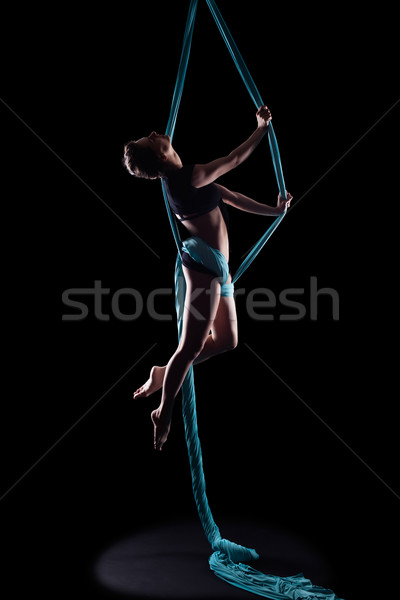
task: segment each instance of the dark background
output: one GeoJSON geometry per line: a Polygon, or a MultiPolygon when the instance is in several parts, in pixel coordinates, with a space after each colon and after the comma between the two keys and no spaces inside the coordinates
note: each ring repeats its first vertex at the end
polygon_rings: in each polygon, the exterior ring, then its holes
{"type": "MultiPolygon", "coordinates": [[[[195,517],[179,402],[169,440],[162,454],[153,453],[150,414],[160,397],[133,403],[132,392],[145,381],[152,364],[165,364],[176,344],[173,296],[158,299],[156,309],[174,318],[158,323],[145,310],[136,321],[121,321],[111,314],[111,297],[120,288],[135,288],[146,298],[153,288],[172,288],[176,251],[158,182],[136,181],[121,168],[123,142],[166,128],[189,1],[96,6],[84,12],[77,6],[34,7],[5,15],[1,114],[3,138],[3,341],[5,369],[2,414],[2,585],[9,588],[5,597],[14,598],[27,591],[54,598],[80,593],[84,598],[100,598],[107,593],[92,578],[97,557],[116,540],[142,527],[180,516],[195,517]],[[109,320],[96,319],[91,296],[88,317],[80,322],[62,321],[62,314],[75,312],[62,304],[62,293],[69,288],[93,288],[96,279],[110,291],[101,304],[109,320]],[[135,231],[158,256],[151,252],[131,230],[135,231]],[[138,364],[115,385],[137,360],[138,364]]],[[[237,287],[271,289],[277,297],[286,288],[304,288],[305,318],[295,321],[281,321],[282,307],[266,311],[274,320],[255,321],[247,313],[243,296],[237,299],[240,344],[236,350],[199,366],[195,371],[200,430],[211,506],[222,529],[224,517],[261,519],[307,540],[330,562],[332,578],[321,583],[347,599],[372,598],[376,590],[388,590],[398,562],[398,447],[395,325],[398,319],[395,257],[398,154],[395,141],[400,105],[387,112],[400,97],[395,74],[395,17],[384,4],[374,11],[349,11],[347,4],[298,9],[251,0],[242,5],[222,0],[218,4],[272,115],[288,189],[295,199],[286,219],[237,287]],[[310,320],[310,277],[340,294],[340,319],[334,321],[329,297],[318,298],[318,320],[310,320]],[[250,351],[246,344],[330,427],[331,431],[250,351]]],[[[230,151],[251,133],[256,124],[254,108],[204,2],[200,2],[188,72],[174,143],[184,162],[205,162],[230,151]]],[[[220,180],[224,185],[271,204],[278,193],[266,141],[243,166],[220,180]]],[[[269,220],[231,210],[232,267],[264,231],[269,220]]],[[[135,310],[131,299],[125,297],[119,306],[126,314],[135,310]]]]}

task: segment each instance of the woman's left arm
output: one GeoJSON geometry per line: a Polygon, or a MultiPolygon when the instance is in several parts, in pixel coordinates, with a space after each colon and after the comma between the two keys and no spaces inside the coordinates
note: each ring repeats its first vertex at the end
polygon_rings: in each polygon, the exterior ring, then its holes
{"type": "Polygon", "coordinates": [[[277,205],[275,207],[260,203],[240,193],[231,191],[219,184],[215,184],[220,192],[222,198],[225,203],[245,212],[266,216],[277,216],[283,214],[287,209],[293,197],[287,191],[287,200],[284,200],[279,193],[277,205]]]}

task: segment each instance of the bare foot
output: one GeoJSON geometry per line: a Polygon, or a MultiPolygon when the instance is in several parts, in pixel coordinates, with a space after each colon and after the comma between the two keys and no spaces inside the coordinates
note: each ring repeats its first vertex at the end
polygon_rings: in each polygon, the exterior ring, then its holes
{"type": "Polygon", "coordinates": [[[153,422],[154,426],[154,449],[160,451],[161,451],[163,446],[167,439],[170,429],[171,422],[171,418],[164,418],[161,413],[160,409],[155,409],[151,414],[151,418],[153,422]]]}
{"type": "Polygon", "coordinates": [[[135,399],[143,397],[147,397],[157,391],[161,388],[163,384],[166,366],[153,366],[150,372],[150,376],[144,385],[139,388],[134,392],[133,397],[135,399]]]}

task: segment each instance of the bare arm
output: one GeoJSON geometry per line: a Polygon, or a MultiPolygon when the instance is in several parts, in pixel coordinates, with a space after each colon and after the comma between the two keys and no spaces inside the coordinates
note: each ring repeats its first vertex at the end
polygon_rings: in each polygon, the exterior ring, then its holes
{"type": "Polygon", "coordinates": [[[257,113],[257,118],[258,124],[257,128],[246,141],[236,148],[226,156],[215,160],[205,164],[196,164],[193,170],[191,182],[193,186],[198,188],[209,184],[213,182],[221,176],[233,169],[242,163],[248,158],[258,145],[267,132],[268,123],[271,119],[271,113],[267,107],[261,107],[257,113]]]}
{"type": "Polygon", "coordinates": [[[265,216],[277,216],[283,214],[287,209],[293,197],[287,191],[287,200],[284,200],[279,193],[277,205],[275,207],[260,203],[240,193],[232,191],[218,184],[216,184],[224,202],[242,211],[265,216]]]}

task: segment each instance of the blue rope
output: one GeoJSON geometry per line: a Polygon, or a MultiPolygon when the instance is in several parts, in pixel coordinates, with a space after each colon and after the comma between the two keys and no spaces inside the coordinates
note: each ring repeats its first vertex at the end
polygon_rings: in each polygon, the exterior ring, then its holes
{"type": "MultiPolygon", "coordinates": [[[[175,129],[176,122],[184,85],[189,58],[197,9],[198,0],[191,0],[187,19],[181,55],[176,82],[173,95],[169,118],[166,129],[166,135],[169,135],[172,141],[175,129]]],[[[170,223],[179,254],[182,252],[182,244],[175,216],[173,215],[169,205],[164,182],[161,178],[164,199],[170,223]]]]}
{"type": "MultiPolygon", "coordinates": [[[[174,134],[178,112],[182,96],[189,58],[197,9],[198,0],[191,0],[185,30],[180,61],[166,132],[172,139],[174,134]]],[[[214,0],[206,0],[208,5],[237,68],[256,107],[260,108],[264,103],[232,36],[214,0]]],[[[232,280],[233,284],[252,263],[272,234],[284,218],[285,213],[277,217],[267,231],[253,247],[233,276],[232,280]]],[[[271,120],[268,126],[268,137],[274,169],[280,194],[286,200],[286,191],[279,150],[271,120]]],[[[164,181],[162,179],[162,187],[164,199],[171,227],[176,245],[180,255],[182,251],[182,244],[175,216],[172,212],[168,202],[164,181]]]]}
{"type": "MultiPolygon", "coordinates": [[[[301,574],[283,578],[273,575],[266,575],[242,563],[257,559],[257,552],[222,538],[211,512],[207,498],[200,441],[198,434],[193,366],[191,366],[182,385],[182,406],[185,434],[191,471],[193,492],[200,519],[206,536],[214,552],[209,559],[210,567],[218,577],[235,586],[274,600],[340,600],[332,591],[315,586],[301,574]]],[[[186,25],[177,77],[166,134],[173,137],[188,64],[197,8],[198,0],[191,0],[186,25]]],[[[214,0],[206,0],[223,38],[255,105],[258,109],[264,104],[244,61],[224,21],[214,0]]],[[[175,303],[177,315],[178,336],[180,340],[182,330],[184,301],[186,292],[186,284],[183,272],[181,256],[183,247],[175,217],[170,208],[163,180],[162,187],[167,211],[178,252],[175,268],[175,303]]],[[[277,218],[251,250],[232,278],[232,284],[240,277],[253,261],[284,218],[285,213],[277,218]]],[[[271,121],[268,127],[268,138],[278,186],[281,196],[286,199],[286,192],[278,145],[271,121]]],[[[227,266],[222,264],[224,258],[222,254],[220,267],[226,273],[227,266]]]]}

